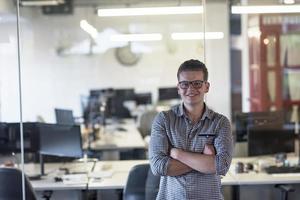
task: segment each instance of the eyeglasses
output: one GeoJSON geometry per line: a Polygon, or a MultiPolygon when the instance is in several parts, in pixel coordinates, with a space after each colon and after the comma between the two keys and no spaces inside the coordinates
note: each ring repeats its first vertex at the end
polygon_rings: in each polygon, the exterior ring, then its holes
{"type": "Polygon", "coordinates": [[[198,89],[200,89],[205,81],[201,80],[197,80],[193,81],[181,81],[178,83],[180,88],[183,89],[188,89],[191,84],[193,86],[193,88],[198,89]]]}

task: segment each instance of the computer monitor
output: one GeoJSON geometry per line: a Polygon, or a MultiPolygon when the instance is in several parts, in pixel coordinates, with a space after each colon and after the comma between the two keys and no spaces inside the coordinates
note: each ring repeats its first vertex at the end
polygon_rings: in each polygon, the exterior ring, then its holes
{"type": "Polygon", "coordinates": [[[55,108],[56,123],[58,124],[73,125],[75,124],[75,121],[73,116],[73,112],[72,110],[64,109],[55,108]]]}
{"type": "Polygon", "coordinates": [[[234,118],[235,128],[236,141],[239,142],[243,142],[247,141],[247,130],[248,126],[261,125],[265,125],[269,124],[274,126],[275,127],[280,127],[283,125],[284,121],[284,116],[282,111],[275,111],[271,112],[254,112],[240,113],[236,113],[234,118]]]}
{"type": "Polygon", "coordinates": [[[44,175],[44,164],[43,155],[47,155],[63,157],[81,158],[83,156],[82,143],[80,128],[80,126],[74,125],[47,124],[43,123],[39,123],[38,128],[40,136],[40,147],[39,151],[40,155],[41,175],[44,175]]]}
{"type": "Polygon", "coordinates": [[[47,124],[43,123],[39,123],[38,128],[40,135],[40,148],[39,152],[43,155],[50,155],[68,157],[80,158],[83,154],[82,147],[82,141],[81,137],[80,126],[74,125],[47,124]]]}
{"type": "MultiPolygon", "coordinates": [[[[20,128],[20,123],[0,123],[0,153],[7,154],[13,153],[11,152],[17,153],[21,152],[20,128]]],[[[24,141],[23,139],[24,151],[27,153],[34,153],[38,152],[39,148],[39,136],[37,127],[35,123],[29,122],[25,122],[27,123],[23,123],[23,133],[24,141]]]]}
{"type": "Polygon", "coordinates": [[[112,99],[114,95],[114,90],[111,88],[107,88],[105,89],[98,89],[90,90],[90,95],[89,95],[86,107],[84,109],[83,114],[84,122],[86,125],[91,124],[100,124],[104,123],[105,119],[111,117],[112,99]]]}
{"type": "Polygon", "coordinates": [[[135,100],[137,105],[147,105],[152,104],[152,95],[149,91],[149,93],[139,93],[135,94],[135,100]]]}
{"type": "Polygon", "coordinates": [[[166,87],[164,88],[159,88],[158,93],[159,93],[159,97],[157,98],[161,101],[168,100],[176,99],[180,99],[180,96],[179,96],[177,87],[166,87]]]}
{"type": "Polygon", "coordinates": [[[248,129],[248,156],[253,156],[273,154],[280,153],[287,153],[294,152],[295,150],[295,142],[296,136],[294,133],[294,129],[292,128],[284,127],[284,126],[277,128],[271,125],[264,125],[262,126],[249,126],[248,129]]]}
{"type": "Polygon", "coordinates": [[[8,144],[9,140],[8,133],[8,127],[7,123],[5,123],[1,122],[0,125],[0,153],[2,153],[8,148],[6,148],[8,144]]]}
{"type": "Polygon", "coordinates": [[[112,97],[112,101],[110,109],[111,111],[111,117],[122,118],[130,118],[132,117],[129,110],[124,106],[124,102],[127,101],[134,101],[135,99],[135,93],[133,88],[126,88],[122,89],[115,89],[114,92],[114,96],[112,97]]]}

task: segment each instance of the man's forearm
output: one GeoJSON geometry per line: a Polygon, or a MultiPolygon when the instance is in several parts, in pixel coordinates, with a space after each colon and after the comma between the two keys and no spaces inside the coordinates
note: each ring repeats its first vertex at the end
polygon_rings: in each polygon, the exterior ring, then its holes
{"type": "Polygon", "coordinates": [[[209,174],[212,173],[216,173],[215,160],[215,155],[207,155],[198,153],[182,151],[178,151],[176,154],[176,157],[173,158],[175,159],[186,165],[195,170],[200,172],[209,174]]]}
{"type": "Polygon", "coordinates": [[[170,176],[178,176],[186,173],[191,171],[192,169],[190,167],[183,163],[178,160],[172,159],[172,157],[169,161],[167,172],[167,175],[170,176]]]}

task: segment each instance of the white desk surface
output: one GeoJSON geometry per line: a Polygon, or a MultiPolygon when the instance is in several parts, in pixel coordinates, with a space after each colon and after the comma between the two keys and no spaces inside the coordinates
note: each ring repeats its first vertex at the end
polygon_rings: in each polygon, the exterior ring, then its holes
{"type": "Polygon", "coordinates": [[[89,189],[95,189],[93,190],[100,189],[123,189],[126,184],[127,178],[129,174],[130,169],[134,166],[140,164],[149,163],[149,161],[147,160],[131,160],[129,161],[101,161],[97,162],[96,167],[95,165],[94,171],[112,171],[112,175],[111,177],[101,178],[100,180],[90,179],[89,185],[89,189]]]}
{"type": "Polygon", "coordinates": [[[143,139],[134,122],[132,121],[128,121],[124,124],[122,124],[107,126],[104,132],[105,133],[100,134],[100,138],[96,141],[92,142],[90,148],[93,150],[118,150],[139,149],[144,149],[146,148],[146,144],[143,139]],[[122,131],[121,131],[117,129],[120,127],[126,129],[122,131]]]}
{"type": "MultiPolygon", "coordinates": [[[[31,183],[35,191],[44,190],[75,190],[79,189],[82,190],[87,188],[87,183],[81,184],[83,183],[77,184],[78,183],[70,184],[65,184],[61,181],[59,182],[55,182],[54,179],[55,177],[59,177],[63,175],[64,171],[58,170],[61,168],[68,168],[70,173],[89,172],[91,172],[92,168],[94,164],[93,162],[85,163],[73,162],[75,163],[45,163],[45,172],[46,176],[41,176],[43,177],[39,180],[30,180],[31,183]]],[[[25,173],[28,175],[40,174],[40,165],[38,164],[25,164],[24,169],[25,169],[25,173]]]]}
{"type": "MultiPolygon", "coordinates": [[[[62,182],[55,182],[53,177],[59,176],[58,172],[60,167],[69,167],[70,173],[87,171],[90,175],[94,163],[87,163],[87,165],[83,163],[50,164],[45,164],[45,170],[48,175],[41,180],[31,181],[32,185],[35,190],[75,190],[77,189],[82,190],[87,189],[87,185],[89,190],[114,189],[121,189],[125,186],[130,169],[134,166],[138,164],[148,163],[148,160],[130,160],[126,161],[98,161],[94,167],[93,172],[106,174],[106,177],[98,178],[100,177],[92,178],[90,176],[88,183],[86,184],[65,184],[62,182]]],[[[288,183],[293,184],[300,183],[300,174],[285,174],[273,175],[262,172],[258,173],[254,172],[238,174],[234,172],[235,163],[240,162],[255,162],[260,159],[255,158],[234,158],[230,169],[226,176],[221,178],[222,185],[254,185],[267,184],[288,183]]],[[[40,166],[37,164],[25,164],[25,170],[28,174],[40,172],[40,166]]],[[[262,158],[263,160],[272,162],[275,159],[270,158],[262,158]]]]}
{"type": "MultiPolygon", "coordinates": [[[[270,184],[277,184],[281,183],[292,184],[300,183],[300,173],[293,173],[287,174],[289,173],[277,174],[267,174],[266,172],[262,171],[258,173],[259,172],[239,173],[235,173],[234,171],[235,165],[237,162],[241,162],[245,163],[249,162],[254,163],[262,163],[262,162],[266,164],[275,164],[275,157],[266,156],[264,157],[250,157],[238,158],[234,158],[229,171],[228,173],[235,179],[236,183],[236,185],[249,185],[270,184]]],[[[296,164],[298,160],[298,158],[293,156],[288,158],[290,162],[290,164],[296,164]]]]}
{"type": "MultiPolygon", "coordinates": [[[[130,161],[103,161],[97,162],[96,167],[93,169],[96,171],[100,171],[104,169],[107,170],[111,170],[112,172],[112,176],[110,177],[103,178],[99,180],[97,180],[91,179],[89,183],[89,189],[121,189],[125,187],[129,172],[132,167],[138,164],[150,163],[149,162],[148,160],[132,160],[130,161]]],[[[236,183],[235,179],[230,176],[232,175],[228,174],[226,176],[221,179],[223,185],[231,185],[236,183]]]]}

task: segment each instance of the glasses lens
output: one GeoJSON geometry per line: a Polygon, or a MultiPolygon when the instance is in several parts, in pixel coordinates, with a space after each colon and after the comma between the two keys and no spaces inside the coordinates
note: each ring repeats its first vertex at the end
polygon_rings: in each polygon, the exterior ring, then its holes
{"type": "Polygon", "coordinates": [[[189,86],[189,82],[187,81],[183,81],[179,82],[179,84],[180,88],[185,89],[187,89],[189,86]]]}
{"type": "Polygon", "coordinates": [[[192,84],[194,88],[201,88],[203,83],[203,82],[199,80],[197,81],[193,81],[192,84]]]}

